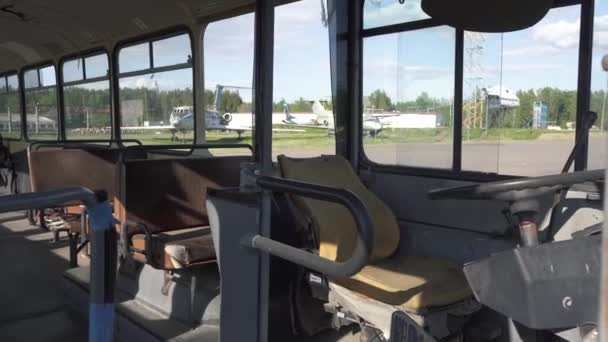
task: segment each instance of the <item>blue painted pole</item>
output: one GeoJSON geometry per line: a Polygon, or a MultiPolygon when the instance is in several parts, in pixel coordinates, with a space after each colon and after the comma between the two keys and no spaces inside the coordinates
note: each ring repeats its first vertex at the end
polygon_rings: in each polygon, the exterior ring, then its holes
{"type": "Polygon", "coordinates": [[[90,235],[91,249],[90,276],[90,297],[89,320],[89,342],[109,342],[113,340],[114,317],[114,287],[116,277],[117,259],[116,232],[114,226],[114,220],[109,202],[105,200],[87,210],[91,229],[90,235]]]}

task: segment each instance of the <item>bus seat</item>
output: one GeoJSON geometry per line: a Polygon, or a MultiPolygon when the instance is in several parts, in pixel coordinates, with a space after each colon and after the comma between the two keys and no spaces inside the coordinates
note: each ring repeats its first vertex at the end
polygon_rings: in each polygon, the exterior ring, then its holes
{"type": "MultiPolygon", "coordinates": [[[[404,311],[416,315],[423,315],[430,311],[459,303],[470,302],[472,294],[460,266],[446,259],[427,257],[402,256],[397,252],[400,237],[398,223],[392,211],[374,194],[365,187],[346,159],[339,156],[324,156],[313,158],[298,159],[278,156],[282,177],[289,179],[346,189],[358,196],[366,205],[370,212],[375,228],[374,242],[369,264],[353,277],[341,279],[330,279],[331,283],[347,288],[352,294],[351,300],[355,300],[359,297],[370,299],[386,304],[395,311],[398,306],[404,311]]],[[[354,220],[346,208],[337,204],[312,199],[293,196],[293,201],[296,208],[309,218],[317,238],[320,256],[335,261],[344,261],[350,257],[354,248],[356,235],[356,228],[354,220]]],[[[390,327],[390,321],[376,324],[387,334],[386,327],[390,327]]],[[[369,321],[366,312],[354,312],[355,315],[369,321]]]]}
{"type": "MultiPolygon", "coordinates": [[[[113,199],[115,192],[115,168],[121,151],[117,149],[102,149],[98,148],[84,149],[63,149],[57,148],[32,151],[28,151],[28,158],[31,188],[33,192],[55,190],[70,187],[86,187],[94,191],[105,190],[109,199],[113,199]]],[[[67,232],[69,238],[76,237],[84,232],[86,234],[86,226],[82,227],[80,217],[82,210],[79,203],[67,203],[59,208],[49,208],[41,218],[45,220],[39,223],[45,225],[53,231],[57,241],[60,232],[67,232]]]]}
{"type": "Polygon", "coordinates": [[[208,188],[238,186],[240,177],[240,163],[252,161],[250,157],[242,156],[223,157],[134,160],[123,161],[120,166],[119,177],[119,194],[115,206],[115,213],[123,224],[120,228],[121,238],[132,250],[127,252],[137,261],[149,263],[153,267],[167,270],[190,267],[213,261],[215,257],[206,208],[206,192],[208,188]]]}
{"type": "MultiPolygon", "coordinates": [[[[177,269],[190,267],[198,263],[213,262],[216,258],[210,233],[207,227],[188,228],[187,229],[161,232],[154,235],[154,242],[152,246],[154,250],[151,254],[155,258],[154,264],[159,265],[164,269],[177,269]]],[[[145,263],[146,259],[145,234],[134,234],[131,238],[132,245],[136,251],[142,251],[134,253],[135,259],[145,263]]]]}

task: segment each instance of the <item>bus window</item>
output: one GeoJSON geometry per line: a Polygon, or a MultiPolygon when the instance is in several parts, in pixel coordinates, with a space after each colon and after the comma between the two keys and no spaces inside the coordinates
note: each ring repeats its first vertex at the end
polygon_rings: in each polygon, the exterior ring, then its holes
{"type": "Polygon", "coordinates": [[[397,24],[421,20],[431,18],[421,9],[420,0],[407,1],[393,0],[367,0],[364,2],[363,13],[364,19],[363,24],[365,29],[388,25],[397,24]]]}
{"type": "Polygon", "coordinates": [[[453,139],[453,105],[455,33],[454,29],[442,26],[377,36],[366,38],[363,42],[363,147],[367,158],[376,163],[405,166],[439,168],[448,169],[452,167],[453,139]]]}
{"type": "Polygon", "coordinates": [[[17,74],[10,74],[5,76],[0,76],[0,132],[3,138],[8,138],[19,139],[21,136],[21,111],[19,95],[19,83],[17,74]]]}
{"type": "Polygon", "coordinates": [[[90,57],[73,59],[65,61],[62,66],[64,107],[65,115],[65,132],[67,140],[80,139],[111,139],[111,114],[110,85],[108,75],[108,54],[102,53],[90,57]]]}
{"type": "Polygon", "coordinates": [[[276,7],[275,14],[274,85],[272,150],[274,159],[280,154],[296,157],[308,157],[335,153],[334,115],[331,100],[331,80],[328,31],[323,14],[326,8],[325,1],[311,0],[303,0],[276,7]]]}
{"type": "Polygon", "coordinates": [[[36,140],[56,140],[58,137],[58,119],[57,96],[55,70],[55,66],[45,66],[24,71],[25,88],[24,91],[25,95],[26,126],[27,137],[36,140]]]}
{"type": "MultiPolygon", "coordinates": [[[[236,143],[251,143],[252,131],[254,123],[252,100],[252,82],[253,76],[254,14],[250,13],[213,22],[206,27],[203,40],[205,79],[205,98],[206,102],[205,115],[205,137],[207,142],[236,143]]],[[[227,150],[226,153],[234,153],[234,150],[227,150]]]]}
{"type": "Polygon", "coordinates": [[[192,143],[194,139],[195,114],[193,104],[193,74],[191,56],[190,38],[186,33],[177,36],[152,40],[148,42],[121,48],[119,52],[120,121],[121,125],[121,135],[123,139],[131,138],[138,139],[145,144],[192,143]],[[156,51],[151,54],[155,46],[156,51]]]}
{"type": "Polygon", "coordinates": [[[185,35],[178,36],[152,42],[153,59],[154,67],[159,67],[175,65],[187,63],[190,64],[192,61],[190,41],[189,37],[185,35]]]}
{"type": "Polygon", "coordinates": [[[142,43],[140,44],[134,45],[122,48],[119,54],[119,65],[120,73],[124,73],[134,71],[143,70],[151,68],[150,61],[150,47],[149,43],[142,43]]]}
{"type": "Polygon", "coordinates": [[[462,168],[466,170],[488,172],[510,175],[536,176],[560,172],[574,144],[576,113],[580,5],[553,9],[536,25],[525,30],[501,34],[465,33],[464,58],[462,168]]]}
{"type": "Polygon", "coordinates": [[[591,97],[590,109],[598,114],[598,118],[590,134],[589,140],[588,161],[588,169],[593,169],[606,168],[608,165],[608,112],[607,104],[608,90],[608,73],[602,70],[601,61],[603,56],[608,54],[608,47],[605,38],[608,33],[608,2],[596,1],[595,6],[594,31],[594,38],[592,72],[591,97]]]}

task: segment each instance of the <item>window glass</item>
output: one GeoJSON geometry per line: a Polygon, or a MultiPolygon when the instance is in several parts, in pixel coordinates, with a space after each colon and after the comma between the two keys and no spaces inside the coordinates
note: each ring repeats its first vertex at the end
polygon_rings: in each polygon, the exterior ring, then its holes
{"type": "Polygon", "coordinates": [[[55,67],[53,66],[50,66],[39,69],[40,81],[40,86],[44,87],[48,86],[52,86],[56,85],[56,80],[55,67]]]}
{"type": "Polygon", "coordinates": [[[364,28],[369,28],[409,22],[431,18],[421,9],[420,0],[408,0],[403,3],[398,0],[366,0],[364,4],[363,14],[364,18],[364,28]]]}
{"type": "Polygon", "coordinates": [[[34,88],[39,87],[38,74],[38,69],[31,69],[24,72],[24,85],[25,89],[34,88]]]}
{"type": "Polygon", "coordinates": [[[19,84],[18,77],[15,73],[15,75],[11,75],[7,76],[8,91],[15,91],[19,90],[19,84]]]}
{"type": "Polygon", "coordinates": [[[0,78],[0,82],[6,85],[6,80],[8,79],[10,83],[8,89],[4,88],[0,93],[0,134],[5,138],[20,138],[21,134],[20,130],[21,126],[21,120],[20,122],[21,114],[18,88],[17,75],[8,75],[10,76],[0,78]]]}
{"type": "Polygon", "coordinates": [[[139,44],[130,46],[120,49],[119,54],[119,67],[120,73],[142,70],[150,68],[150,59],[149,42],[139,44]]]}
{"type": "Polygon", "coordinates": [[[328,29],[324,23],[324,19],[320,13],[324,12],[325,1],[311,0],[304,0],[285,5],[278,6],[275,11],[274,87],[273,120],[273,135],[272,148],[274,157],[280,154],[297,157],[307,157],[325,154],[335,154],[334,115],[331,100],[331,82],[328,29]],[[299,54],[298,51],[307,51],[299,54]]]}
{"type": "Polygon", "coordinates": [[[465,33],[463,103],[463,132],[462,169],[511,175],[532,176],[559,173],[572,149],[575,135],[580,6],[552,9],[537,25],[525,30],[501,34],[465,33]]]}
{"type": "Polygon", "coordinates": [[[0,77],[0,93],[3,93],[7,91],[7,85],[6,78],[7,77],[4,76],[0,77]]]}
{"type": "Polygon", "coordinates": [[[366,38],[363,43],[363,143],[364,151],[369,159],[376,163],[419,167],[452,168],[453,132],[453,102],[455,34],[454,29],[446,27],[436,27],[366,38]]]}
{"type": "Polygon", "coordinates": [[[63,82],[69,82],[82,80],[84,76],[83,73],[83,67],[82,58],[77,58],[79,59],[75,59],[67,61],[63,64],[62,68],[63,82]]]}
{"type": "MultiPolygon", "coordinates": [[[[205,31],[203,44],[204,48],[205,88],[205,138],[207,142],[238,143],[251,143],[252,132],[254,120],[252,101],[253,58],[254,40],[254,14],[252,13],[210,23],[205,31]]],[[[232,154],[238,151],[230,150],[225,152],[232,154]]],[[[215,154],[222,151],[214,151],[215,154]]]]}
{"type": "Polygon", "coordinates": [[[89,79],[103,77],[109,77],[109,72],[108,57],[106,53],[100,54],[84,58],[84,62],[86,69],[86,79],[89,79]]]}
{"type": "Polygon", "coordinates": [[[160,67],[188,63],[192,63],[192,54],[189,36],[186,34],[152,42],[154,67],[160,67]]]}
{"type": "MultiPolygon", "coordinates": [[[[40,76],[40,87],[26,89],[25,92],[26,117],[27,121],[26,129],[28,137],[32,139],[43,140],[55,140],[58,136],[58,124],[57,96],[56,87],[51,86],[55,84],[55,72],[54,65],[38,69],[40,76]]],[[[30,70],[25,72],[26,76],[35,70],[30,70]]]]}
{"type": "MultiPolygon", "coordinates": [[[[63,88],[64,105],[65,113],[65,132],[67,140],[82,139],[111,139],[111,104],[109,85],[110,87],[109,79],[106,77],[106,80],[81,83],[63,88]]],[[[107,55],[103,54],[90,57],[84,58],[87,79],[99,77],[107,76],[107,72],[101,72],[101,70],[107,70],[107,55]]],[[[78,59],[80,65],[83,65],[83,59],[78,59]]]]}
{"type": "Polygon", "coordinates": [[[608,163],[608,104],[607,100],[608,94],[608,73],[602,69],[601,62],[602,57],[608,54],[608,2],[604,1],[595,1],[594,35],[591,95],[591,110],[598,114],[598,118],[590,134],[588,156],[588,169],[606,168],[608,163]]]}
{"type": "Polygon", "coordinates": [[[145,144],[192,143],[194,137],[193,87],[192,72],[191,68],[177,70],[131,77],[120,78],[120,107],[121,129],[122,137],[126,139],[131,138],[138,139],[145,144]]]}

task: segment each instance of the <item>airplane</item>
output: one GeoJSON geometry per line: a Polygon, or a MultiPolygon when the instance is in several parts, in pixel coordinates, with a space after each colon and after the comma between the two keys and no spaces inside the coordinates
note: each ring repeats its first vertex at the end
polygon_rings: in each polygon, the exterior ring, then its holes
{"type": "MultiPolygon", "coordinates": [[[[333,111],[327,110],[319,100],[315,100],[312,105],[312,110],[315,116],[314,120],[299,119],[290,114],[288,107],[285,103],[284,108],[286,119],[282,122],[291,126],[310,128],[320,128],[324,127],[328,129],[328,134],[332,134],[335,130],[333,111]]],[[[399,113],[391,114],[373,114],[363,113],[363,132],[369,134],[373,138],[377,137],[380,133],[387,125],[381,121],[382,118],[401,115],[399,113]]]]}
{"type": "MultiPolygon", "coordinates": [[[[231,113],[222,113],[218,110],[221,106],[221,96],[224,86],[217,84],[216,88],[214,104],[214,109],[205,111],[205,129],[209,130],[230,131],[238,133],[238,139],[241,139],[244,132],[253,130],[253,125],[238,125],[231,122],[233,118],[231,113]]],[[[182,140],[186,131],[192,131],[194,128],[194,114],[192,106],[180,106],[173,108],[170,117],[170,127],[172,134],[171,141],[178,140],[177,133],[182,133],[182,140]]],[[[303,132],[303,130],[285,129],[274,128],[273,131],[303,132]]],[[[230,88],[235,88],[250,89],[245,87],[230,86],[230,88]]]]}
{"type": "Polygon", "coordinates": [[[291,114],[290,114],[288,106],[286,102],[283,107],[284,111],[286,117],[282,122],[287,125],[302,126],[312,126],[316,127],[320,125],[316,119],[300,118],[296,117],[291,114]]]}
{"type": "MultiPolygon", "coordinates": [[[[169,125],[134,127],[121,127],[121,130],[169,130],[172,135],[170,140],[175,141],[179,140],[178,133],[181,133],[183,141],[186,132],[194,130],[194,106],[177,106],[172,109],[169,120],[169,125]]],[[[222,91],[225,86],[217,84],[216,89],[214,105],[214,110],[205,110],[205,129],[209,130],[232,131],[237,133],[240,140],[244,132],[253,130],[252,126],[245,126],[230,124],[232,117],[232,113],[220,113],[219,110],[221,103],[221,97],[222,91]]]]}

